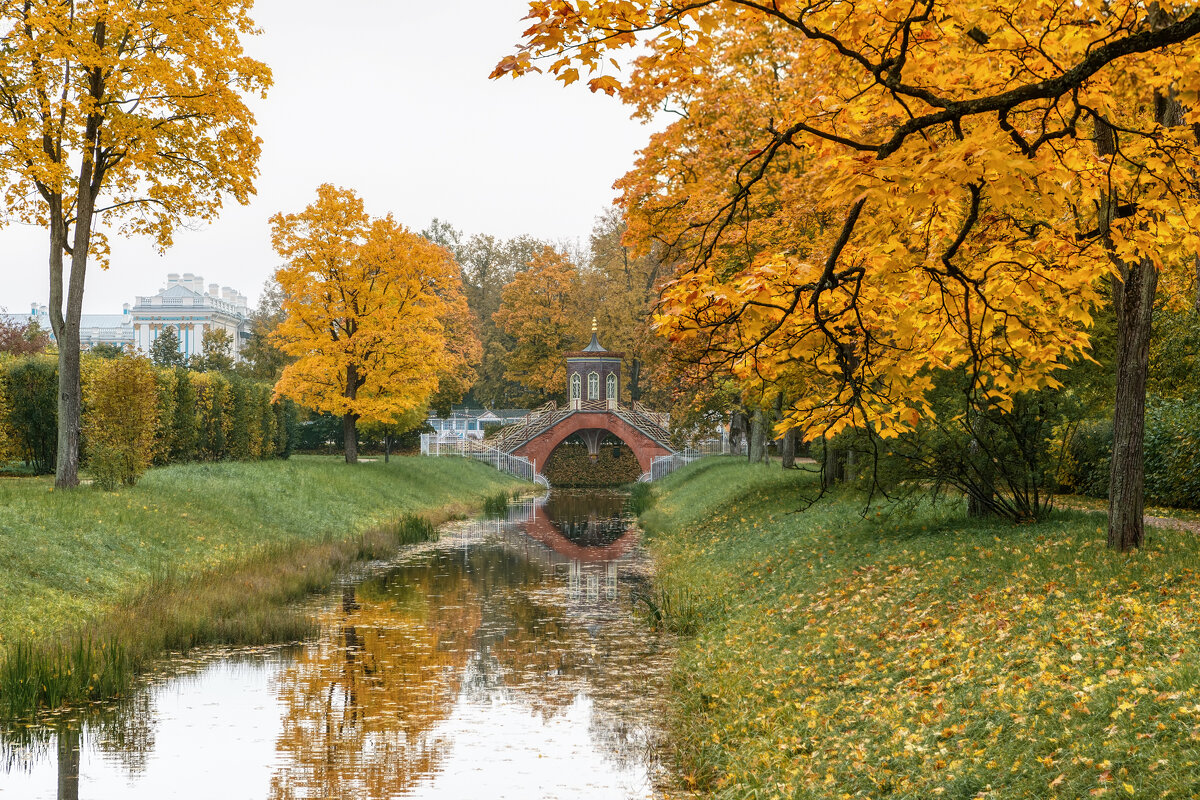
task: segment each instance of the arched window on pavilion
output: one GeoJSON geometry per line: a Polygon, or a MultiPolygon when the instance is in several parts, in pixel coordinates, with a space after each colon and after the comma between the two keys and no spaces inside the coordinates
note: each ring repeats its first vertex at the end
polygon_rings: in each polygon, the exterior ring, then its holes
{"type": "Polygon", "coordinates": [[[599,374],[596,372],[591,372],[588,376],[588,400],[594,400],[599,399],[600,389],[600,385],[599,374]]]}
{"type": "Polygon", "coordinates": [[[577,372],[571,376],[570,387],[570,394],[571,400],[579,400],[581,397],[581,377],[577,372]]]}

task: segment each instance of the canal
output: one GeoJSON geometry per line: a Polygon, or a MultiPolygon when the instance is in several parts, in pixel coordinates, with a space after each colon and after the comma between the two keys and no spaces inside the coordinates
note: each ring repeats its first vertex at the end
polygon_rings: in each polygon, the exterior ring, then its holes
{"type": "Polygon", "coordinates": [[[28,729],[6,733],[0,751],[0,798],[75,800],[202,798],[261,800],[412,798],[654,798],[661,773],[657,758],[670,644],[635,614],[633,597],[647,586],[650,567],[623,495],[615,492],[556,490],[544,498],[512,503],[503,518],[453,522],[442,528],[438,541],[409,549],[392,561],[370,565],[312,604],[321,626],[313,639],[297,645],[205,653],[172,660],[128,698],[111,706],[58,717],[28,729]]]}

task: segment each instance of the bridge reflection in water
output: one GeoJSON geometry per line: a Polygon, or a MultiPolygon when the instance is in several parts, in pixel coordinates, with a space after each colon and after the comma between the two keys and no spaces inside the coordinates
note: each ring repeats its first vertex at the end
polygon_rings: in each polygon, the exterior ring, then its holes
{"type": "Polygon", "coordinates": [[[627,495],[614,491],[556,489],[544,496],[510,503],[505,517],[486,522],[476,522],[456,530],[450,536],[458,537],[457,546],[488,539],[520,552],[523,557],[537,562],[557,574],[566,573],[568,596],[572,602],[614,602],[618,600],[618,573],[632,584],[640,585],[648,579],[645,558],[626,558],[640,542],[640,531],[626,510],[627,495]]]}
{"type": "Polygon", "coordinates": [[[444,527],[439,541],[418,547],[340,587],[319,605],[320,633],[300,646],[215,654],[174,664],[117,707],[64,715],[45,728],[0,735],[0,798],[78,800],[82,783],[87,800],[157,798],[379,798],[653,798],[665,685],[671,658],[670,643],[630,613],[630,595],[649,579],[649,564],[619,493],[556,492],[544,498],[514,503],[503,519],[463,521],[444,527]]]}

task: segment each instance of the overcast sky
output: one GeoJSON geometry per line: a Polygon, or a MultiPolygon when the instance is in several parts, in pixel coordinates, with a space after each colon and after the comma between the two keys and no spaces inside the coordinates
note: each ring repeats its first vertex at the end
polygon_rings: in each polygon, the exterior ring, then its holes
{"type": "MultiPolygon", "coordinates": [[[[298,211],[314,199],[316,186],[326,181],[357,190],[373,216],[389,212],[417,231],[436,216],[467,232],[508,237],[524,233],[550,239],[586,239],[595,218],[612,203],[612,183],[627,171],[649,134],[617,100],[540,76],[488,81],[490,70],[518,42],[527,5],[521,0],[354,0],[257,0],[254,15],[264,34],[245,43],[248,52],[272,67],[275,83],[266,101],[255,105],[263,148],[256,196],[249,206],[227,206],[217,222],[179,233],[174,246],[161,256],[146,241],[113,239],[112,266],[106,273],[91,267],[86,284],[84,313],[120,313],[121,303],[158,291],[168,272],[194,272],[209,282],[232,286],[256,301],[263,283],[279,263],[269,243],[268,218],[277,211],[298,211]]],[[[0,306],[17,313],[48,300],[46,232],[13,224],[0,230],[0,306]]]]}

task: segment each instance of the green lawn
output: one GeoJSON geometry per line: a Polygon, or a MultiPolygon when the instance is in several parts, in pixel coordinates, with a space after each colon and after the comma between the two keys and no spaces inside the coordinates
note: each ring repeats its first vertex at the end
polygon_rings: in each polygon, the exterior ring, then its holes
{"type": "Polygon", "coordinates": [[[348,466],[333,457],[296,457],[287,461],[178,465],[149,471],[137,486],[112,493],[86,488],[54,492],[51,479],[0,478],[0,650],[5,641],[46,637],[82,626],[164,579],[180,583],[211,572],[231,570],[271,552],[307,543],[345,540],[409,512],[433,512],[449,505],[479,506],[484,496],[520,485],[514,479],[479,464],[458,459],[393,458],[390,464],[379,462],[348,466]]]}
{"type": "Polygon", "coordinates": [[[1200,544],[1195,534],[1152,529],[1141,553],[1120,556],[1105,549],[1102,516],[1063,511],[1045,524],[1021,526],[967,520],[957,505],[918,508],[905,514],[873,509],[864,516],[861,497],[830,497],[799,511],[817,491],[812,475],[748,466],[738,460],[709,458],[656,485],[657,505],[643,516],[665,596],[674,598],[676,620],[696,633],[683,639],[675,672],[671,731],[683,776],[704,794],[724,798],[964,798],[1192,797],[1200,786],[1200,544]]]}

